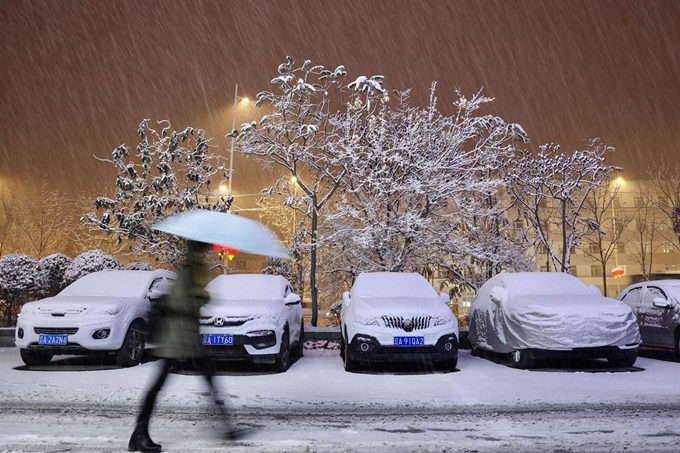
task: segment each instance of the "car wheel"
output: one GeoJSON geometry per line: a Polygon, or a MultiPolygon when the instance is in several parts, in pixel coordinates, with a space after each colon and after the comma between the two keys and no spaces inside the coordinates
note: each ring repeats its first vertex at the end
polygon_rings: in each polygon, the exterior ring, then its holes
{"type": "Polygon", "coordinates": [[[535,359],[531,358],[527,349],[519,349],[510,353],[510,357],[513,368],[528,369],[532,368],[535,364],[535,359]]]}
{"type": "Polygon", "coordinates": [[[438,368],[443,372],[452,372],[456,370],[458,359],[456,358],[457,359],[452,359],[440,362],[439,361],[438,368]]]}
{"type": "Polygon", "coordinates": [[[343,338],[341,336],[340,343],[340,355],[344,362],[345,347],[345,343],[343,338]]]}
{"type": "Polygon", "coordinates": [[[354,360],[350,355],[349,350],[349,346],[345,341],[344,356],[344,367],[345,371],[350,372],[352,372],[358,370],[359,366],[358,365],[358,361],[354,360]]]}
{"type": "Polygon", "coordinates": [[[676,331],[675,338],[675,345],[676,359],[679,363],[680,361],[680,328],[676,331]]]}
{"type": "Polygon", "coordinates": [[[115,363],[121,367],[129,367],[138,365],[141,361],[142,356],[145,348],[146,340],[146,329],[138,322],[134,322],[130,327],[127,332],[121,348],[115,352],[114,359],[115,363]]]}
{"type": "Polygon", "coordinates": [[[50,354],[33,351],[26,349],[21,349],[20,352],[21,357],[24,363],[29,366],[35,366],[44,365],[50,362],[54,354],[50,354]]]}
{"type": "Polygon", "coordinates": [[[302,324],[300,328],[299,336],[298,338],[298,342],[294,350],[294,352],[295,356],[299,358],[303,357],[304,353],[304,324],[302,324]]]}
{"type": "Polygon", "coordinates": [[[617,356],[607,357],[608,362],[612,367],[619,368],[627,368],[632,367],[635,363],[637,359],[637,353],[633,354],[635,355],[629,356],[617,356]]]}
{"type": "Polygon", "coordinates": [[[282,337],[280,350],[279,355],[276,359],[275,363],[275,367],[277,371],[281,372],[285,372],[289,366],[290,352],[289,335],[288,330],[284,330],[282,337]]]}

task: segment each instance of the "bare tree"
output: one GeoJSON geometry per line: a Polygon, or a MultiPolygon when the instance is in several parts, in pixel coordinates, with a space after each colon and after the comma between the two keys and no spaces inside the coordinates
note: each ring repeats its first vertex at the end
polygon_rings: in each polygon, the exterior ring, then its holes
{"type": "Polygon", "coordinates": [[[624,208],[619,199],[620,185],[615,183],[614,189],[610,191],[611,181],[603,181],[602,185],[593,190],[586,199],[584,212],[598,227],[594,234],[584,236],[583,245],[583,252],[589,260],[596,262],[601,266],[604,291],[604,297],[608,295],[606,267],[611,257],[617,253],[617,247],[621,244],[625,244],[625,231],[632,218],[624,208]]]}
{"type": "Polygon", "coordinates": [[[23,252],[27,253],[36,258],[40,259],[50,254],[63,250],[67,241],[69,231],[77,222],[77,216],[70,208],[63,194],[50,190],[44,181],[40,187],[35,189],[29,188],[22,193],[19,204],[19,214],[16,219],[18,227],[22,233],[20,237],[23,252]]]}
{"type": "Polygon", "coordinates": [[[16,212],[19,204],[17,191],[13,188],[6,185],[0,185],[0,258],[12,250],[12,242],[15,237],[16,217],[16,212]]]}
{"type": "Polygon", "coordinates": [[[515,199],[519,209],[532,226],[536,237],[536,243],[543,245],[549,254],[552,267],[559,272],[571,273],[570,261],[572,251],[580,247],[584,236],[595,234],[600,229],[598,224],[584,213],[585,204],[591,193],[604,182],[608,180],[613,172],[622,171],[619,167],[603,165],[606,153],[615,151],[612,147],[603,145],[598,139],[591,141],[587,149],[566,154],[560,151],[560,146],[551,144],[541,146],[539,152],[535,155],[525,150],[520,150],[514,159],[508,160],[507,175],[508,187],[515,199]],[[552,236],[560,239],[559,248],[551,241],[552,236]]]}
{"type": "Polygon", "coordinates": [[[655,200],[653,200],[654,206],[660,210],[670,222],[674,234],[674,238],[680,245],[680,164],[674,163],[670,163],[664,160],[653,163],[647,174],[657,196],[655,200]]]}
{"type": "Polygon", "coordinates": [[[667,219],[667,215],[656,207],[657,201],[653,194],[655,183],[647,181],[637,181],[636,188],[637,197],[632,216],[632,235],[629,248],[633,260],[640,265],[643,278],[648,281],[651,274],[654,255],[660,246],[661,227],[667,219]]]}

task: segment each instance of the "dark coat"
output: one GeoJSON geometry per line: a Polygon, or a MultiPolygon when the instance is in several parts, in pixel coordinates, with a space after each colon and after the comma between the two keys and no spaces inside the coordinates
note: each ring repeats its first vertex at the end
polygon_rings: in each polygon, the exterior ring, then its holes
{"type": "Polygon", "coordinates": [[[208,295],[205,289],[208,279],[208,273],[206,267],[189,251],[186,264],[179,271],[176,283],[167,299],[163,308],[163,316],[160,321],[156,340],[158,347],[156,354],[160,357],[178,359],[190,359],[200,357],[204,354],[201,336],[199,332],[200,309],[208,300],[208,295]]]}

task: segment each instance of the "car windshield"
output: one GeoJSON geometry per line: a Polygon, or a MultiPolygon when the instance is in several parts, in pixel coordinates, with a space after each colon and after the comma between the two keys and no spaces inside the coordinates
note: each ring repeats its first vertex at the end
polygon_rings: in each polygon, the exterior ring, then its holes
{"type": "Polygon", "coordinates": [[[436,297],[437,293],[429,282],[418,274],[400,273],[369,273],[362,274],[358,277],[352,290],[352,296],[368,298],[411,297],[436,297]]]}
{"type": "Polygon", "coordinates": [[[107,271],[93,273],[85,276],[76,281],[63,290],[59,295],[62,296],[104,296],[127,297],[143,297],[148,289],[150,274],[144,271],[107,271]]]}
{"type": "Polygon", "coordinates": [[[568,295],[576,295],[591,296],[595,294],[588,287],[575,277],[560,273],[529,273],[525,274],[520,273],[516,274],[508,274],[503,277],[505,286],[512,295],[530,296],[551,295],[549,296],[568,295]]]}
{"type": "Polygon", "coordinates": [[[267,300],[282,297],[283,293],[282,281],[275,276],[259,275],[235,275],[229,276],[225,275],[216,277],[206,287],[207,291],[215,298],[235,300],[242,300],[246,299],[255,300],[267,300]]]}

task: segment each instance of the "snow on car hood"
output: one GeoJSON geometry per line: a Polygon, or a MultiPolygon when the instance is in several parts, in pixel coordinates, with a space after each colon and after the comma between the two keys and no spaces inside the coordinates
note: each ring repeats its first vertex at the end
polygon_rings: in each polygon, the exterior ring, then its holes
{"type": "Polygon", "coordinates": [[[288,315],[288,309],[280,299],[258,300],[230,299],[211,299],[209,303],[201,307],[202,324],[210,322],[208,318],[220,317],[225,319],[232,318],[248,319],[248,323],[243,327],[251,330],[259,326],[268,328],[285,325],[288,315]]]}
{"type": "Polygon", "coordinates": [[[446,304],[438,297],[433,298],[425,297],[392,297],[386,298],[372,297],[368,298],[360,297],[354,297],[349,307],[354,317],[359,323],[366,324],[370,324],[373,320],[380,319],[384,317],[408,317],[412,318],[421,317],[427,317],[438,318],[452,322],[456,319],[446,304]]]}
{"type": "Polygon", "coordinates": [[[499,352],[508,352],[518,349],[529,348],[555,350],[567,350],[575,348],[633,344],[640,342],[639,332],[635,318],[629,306],[621,302],[600,296],[564,295],[545,296],[533,295],[510,296],[499,305],[488,304],[486,313],[482,313],[476,324],[479,328],[479,321],[493,322],[497,329],[478,329],[478,335],[482,330],[486,335],[480,335],[480,346],[499,352]]]}
{"type": "Polygon", "coordinates": [[[69,318],[87,316],[100,315],[105,316],[118,314],[120,312],[140,303],[140,299],[136,298],[101,296],[56,296],[28,303],[23,306],[21,313],[23,320],[28,318],[35,319],[56,318],[69,318]]]}

